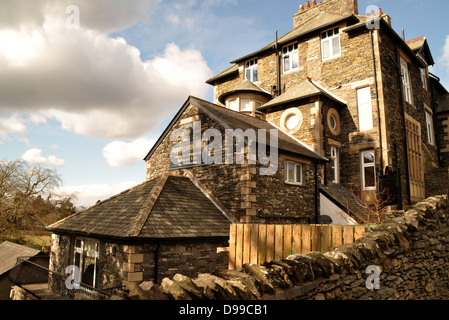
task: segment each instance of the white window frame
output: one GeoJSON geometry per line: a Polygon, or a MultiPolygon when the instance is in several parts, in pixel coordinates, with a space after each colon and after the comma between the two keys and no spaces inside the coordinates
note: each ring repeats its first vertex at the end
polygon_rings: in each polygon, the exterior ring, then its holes
{"type": "Polygon", "coordinates": [[[401,73],[403,92],[404,100],[410,104],[413,104],[411,83],[408,64],[401,56],[400,60],[401,68],[401,73]]]}
{"type": "Polygon", "coordinates": [[[421,78],[424,90],[428,90],[427,73],[427,72],[426,68],[420,68],[421,78]]]}
{"type": "Polygon", "coordinates": [[[362,190],[367,191],[377,190],[376,189],[377,185],[376,172],[376,161],[375,150],[369,150],[361,152],[361,165],[362,185],[362,190]],[[368,167],[373,167],[374,169],[374,181],[375,185],[370,187],[366,187],[366,183],[365,168],[370,168],[368,167]],[[374,157],[373,163],[365,163],[364,160],[364,155],[367,153],[371,153],[375,156],[374,157]]]}
{"type": "Polygon", "coordinates": [[[254,59],[247,62],[246,62],[245,66],[246,70],[245,71],[245,75],[246,79],[250,80],[251,82],[256,83],[258,80],[258,60],[256,59],[254,59]]]}
{"type": "Polygon", "coordinates": [[[298,45],[299,44],[296,43],[286,46],[282,49],[283,55],[282,54],[283,68],[283,73],[285,74],[299,69],[299,56],[298,45]],[[294,60],[296,57],[296,66],[294,66],[294,60]],[[286,63],[286,59],[288,59],[288,66],[286,63]]]}
{"type": "Polygon", "coordinates": [[[74,246],[73,265],[77,265],[75,266],[78,267],[79,274],[78,278],[80,282],[84,284],[83,279],[83,273],[82,268],[84,267],[85,253],[85,245],[87,241],[94,243],[95,248],[94,257],[94,263],[93,284],[86,284],[91,287],[96,288],[98,274],[97,273],[97,265],[99,258],[99,249],[100,245],[99,241],[93,239],[81,238],[76,237],[75,240],[74,246]],[[78,266],[76,263],[76,254],[80,254],[80,260],[78,266]],[[76,247],[76,241],[80,241],[80,247],[76,247]]]}
{"type": "Polygon", "coordinates": [[[340,151],[338,147],[333,147],[332,145],[331,150],[331,155],[330,157],[332,161],[331,162],[332,182],[336,184],[340,184],[340,151]]]}
{"type": "Polygon", "coordinates": [[[235,111],[240,111],[239,100],[240,99],[237,99],[229,101],[229,109],[235,111]]]}
{"type": "Polygon", "coordinates": [[[249,98],[240,98],[240,111],[243,112],[253,112],[254,110],[254,100],[249,98]],[[244,109],[243,106],[244,106],[244,102],[248,102],[249,100],[249,105],[251,109],[249,110],[244,109]]]}
{"type": "Polygon", "coordinates": [[[433,115],[427,111],[425,111],[426,117],[426,124],[428,136],[428,143],[433,146],[435,145],[435,135],[433,119],[433,115]]]}
{"type": "Polygon", "coordinates": [[[374,128],[373,121],[373,111],[372,104],[371,87],[365,87],[363,88],[357,89],[358,116],[359,120],[359,131],[361,132],[370,130],[374,128]]]}
{"type": "Polygon", "coordinates": [[[284,164],[285,176],[285,183],[288,184],[297,185],[301,185],[302,187],[304,180],[304,176],[303,165],[301,164],[296,163],[288,161],[287,160],[284,164]],[[293,181],[289,181],[289,173],[288,166],[290,165],[294,165],[293,181]],[[300,170],[300,181],[298,181],[298,170],[300,170]]]}
{"type": "Polygon", "coordinates": [[[340,28],[336,27],[325,31],[320,34],[321,44],[321,49],[322,61],[324,61],[339,57],[341,56],[341,45],[339,29],[340,28]],[[334,39],[338,39],[338,52],[334,52],[334,47],[333,45],[334,39]],[[326,46],[328,49],[329,53],[329,57],[324,56],[326,46]],[[332,32],[332,35],[329,34],[329,32],[332,32]]]}

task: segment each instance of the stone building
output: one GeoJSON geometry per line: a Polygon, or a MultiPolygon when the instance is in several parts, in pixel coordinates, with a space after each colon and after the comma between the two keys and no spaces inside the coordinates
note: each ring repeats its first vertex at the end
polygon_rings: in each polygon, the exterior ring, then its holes
{"type": "Polygon", "coordinates": [[[62,275],[66,274],[66,267],[73,265],[79,268],[81,282],[90,287],[102,290],[121,286],[134,282],[139,283],[145,280],[158,282],[164,278],[179,273],[194,275],[201,270],[211,272],[221,268],[227,268],[228,258],[226,254],[217,253],[217,248],[227,246],[229,235],[229,224],[236,220],[225,208],[221,207],[212,195],[193,177],[165,174],[123,192],[92,207],[81,213],[70,216],[48,227],[53,234],[50,261],[50,270],[62,275]]]}
{"type": "MultiPolygon", "coordinates": [[[[243,111],[250,110],[246,97],[232,93],[248,79],[263,92],[271,93],[273,98],[267,102],[261,98],[255,101],[253,114],[269,121],[304,143],[316,152],[330,160],[324,168],[322,185],[341,189],[342,194],[347,192],[344,188],[355,194],[368,204],[380,202],[402,208],[414,202],[424,199],[430,188],[425,177],[446,164],[437,159],[444,156],[445,145],[446,137],[444,97],[440,106],[436,109],[438,97],[435,93],[438,88],[440,95],[447,93],[435,76],[429,73],[428,69],[434,62],[426,37],[406,41],[393,30],[391,23],[391,18],[380,9],[370,15],[359,15],[357,0],[327,0],[319,3],[307,1],[293,17],[293,29],[261,49],[234,60],[231,67],[207,81],[214,89],[214,102],[226,108],[243,111]]],[[[338,197],[329,199],[329,193],[321,193],[323,210],[329,201],[339,202],[338,197]]],[[[448,185],[439,183],[434,190],[448,185]]]]}
{"type": "Polygon", "coordinates": [[[359,14],[357,0],[327,0],[303,4],[293,16],[293,29],[261,49],[234,60],[229,68],[207,81],[214,89],[214,102],[189,97],[145,158],[147,182],[49,227],[53,234],[50,269],[63,273],[68,265],[78,265],[91,287],[108,288],[129,282],[156,281],[176,273],[190,275],[226,267],[226,256],[217,252],[217,248],[227,245],[230,223],[311,224],[315,223],[362,224],[377,223],[377,216],[368,207],[380,203],[400,209],[429,195],[447,193],[449,155],[448,92],[427,69],[434,63],[426,37],[406,41],[393,30],[390,17],[380,10],[368,16],[359,14]]]}

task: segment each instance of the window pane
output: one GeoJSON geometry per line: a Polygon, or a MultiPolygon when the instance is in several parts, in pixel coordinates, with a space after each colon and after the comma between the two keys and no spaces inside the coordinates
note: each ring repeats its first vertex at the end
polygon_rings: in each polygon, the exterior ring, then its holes
{"type": "Polygon", "coordinates": [[[295,182],[300,183],[302,183],[302,166],[300,165],[296,165],[296,178],[295,182]]]}
{"type": "Polygon", "coordinates": [[[372,108],[371,95],[370,86],[362,89],[357,90],[358,109],[359,115],[359,131],[365,131],[373,129],[373,115],[372,108]]]}
{"type": "Polygon", "coordinates": [[[241,99],[241,111],[253,111],[252,100],[250,99],[241,99]]]}
{"type": "Polygon", "coordinates": [[[246,70],[246,79],[252,80],[251,79],[251,74],[252,70],[248,68],[246,70]]]}
{"type": "Polygon", "coordinates": [[[337,123],[335,118],[332,114],[330,117],[330,122],[331,128],[335,130],[337,126],[337,123]]]}
{"type": "Polygon", "coordinates": [[[294,164],[290,163],[287,163],[287,182],[294,183],[294,172],[295,168],[294,164]]]}
{"type": "Polygon", "coordinates": [[[293,54],[292,52],[292,69],[295,69],[299,67],[299,59],[298,52],[294,52],[293,54]]]}
{"type": "Polygon", "coordinates": [[[330,58],[330,53],[329,40],[324,40],[322,43],[323,59],[327,59],[330,58]]]}
{"type": "Polygon", "coordinates": [[[375,161],[374,152],[370,151],[372,152],[364,152],[363,155],[363,164],[374,164],[375,161]]]}
{"type": "Polygon", "coordinates": [[[375,187],[376,186],[375,181],[375,168],[373,167],[366,167],[365,169],[364,167],[365,184],[365,188],[375,187]]]}
{"type": "Polygon", "coordinates": [[[339,55],[340,53],[340,41],[339,37],[335,37],[337,38],[333,38],[332,41],[333,52],[333,56],[339,55]]]}
{"type": "Polygon", "coordinates": [[[230,109],[235,111],[239,111],[239,106],[238,108],[237,100],[234,100],[230,102],[230,109]]]}
{"type": "Polygon", "coordinates": [[[289,55],[285,55],[284,58],[284,71],[289,71],[290,69],[290,57],[289,55]]]}
{"type": "Polygon", "coordinates": [[[253,66],[253,76],[252,80],[253,82],[257,82],[258,80],[258,73],[257,64],[254,68],[253,66]]]}
{"type": "Polygon", "coordinates": [[[287,129],[291,130],[295,129],[298,125],[300,121],[298,116],[295,114],[291,114],[293,115],[288,116],[286,120],[285,125],[287,129]]]}

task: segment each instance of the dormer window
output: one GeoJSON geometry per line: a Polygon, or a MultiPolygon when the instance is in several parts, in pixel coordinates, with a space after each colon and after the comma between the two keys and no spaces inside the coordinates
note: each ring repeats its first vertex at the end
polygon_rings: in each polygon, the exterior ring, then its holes
{"type": "Polygon", "coordinates": [[[290,72],[299,68],[298,44],[293,44],[283,48],[283,67],[284,73],[286,73],[290,72]]]}
{"type": "Polygon", "coordinates": [[[246,64],[246,78],[254,83],[258,81],[258,60],[256,59],[255,59],[248,61],[246,64]]]}
{"type": "Polygon", "coordinates": [[[335,29],[328,30],[322,33],[321,34],[321,41],[322,59],[323,61],[337,57],[341,55],[340,37],[339,30],[338,28],[333,28],[335,29]]]}

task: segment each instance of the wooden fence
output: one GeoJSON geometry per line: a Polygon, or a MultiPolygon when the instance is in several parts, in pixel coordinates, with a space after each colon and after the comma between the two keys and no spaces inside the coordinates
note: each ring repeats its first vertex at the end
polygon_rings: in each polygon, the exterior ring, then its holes
{"type": "Polygon", "coordinates": [[[262,265],[263,263],[285,258],[292,254],[306,254],[313,251],[323,252],[324,253],[343,244],[353,243],[363,235],[371,226],[307,225],[268,225],[246,224],[234,224],[230,226],[229,257],[229,270],[240,268],[247,263],[262,265]]]}

